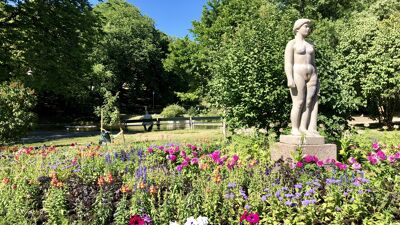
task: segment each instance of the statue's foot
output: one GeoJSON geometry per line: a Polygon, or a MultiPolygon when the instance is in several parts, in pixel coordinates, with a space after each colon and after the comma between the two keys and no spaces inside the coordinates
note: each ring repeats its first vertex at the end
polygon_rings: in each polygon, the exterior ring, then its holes
{"type": "Polygon", "coordinates": [[[292,129],[291,134],[291,135],[296,136],[300,136],[303,134],[297,129],[292,129]]]}
{"type": "Polygon", "coordinates": [[[306,136],[315,137],[321,137],[321,136],[318,131],[314,130],[311,130],[306,132],[306,136]]]}

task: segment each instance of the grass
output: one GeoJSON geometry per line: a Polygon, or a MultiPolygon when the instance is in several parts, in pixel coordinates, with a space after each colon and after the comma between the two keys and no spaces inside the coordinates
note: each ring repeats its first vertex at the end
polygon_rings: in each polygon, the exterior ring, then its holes
{"type": "MultiPolygon", "coordinates": [[[[129,134],[124,135],[126,144],[139,143],[165,143],[169,142],[180,143],[208,143],[223,140],[223,135],[221,130],[219,128],[215,129],[206,129],[184,130],[158,131],[144,132],[129,134]]],[[[83,144],[94,143],[98,143],[101,135],[96,135],[92,136],[82,137],[68,138],[58,139],[41,142],[30,143],[29,146],[40,146],[47,145],[64,146],[69,145],[72,143],[83,144]]],[[[110,145],[117,144],[123,144],[122,136],[117,136],[119,137],[114,138],[114,142],[110,145]]]]}

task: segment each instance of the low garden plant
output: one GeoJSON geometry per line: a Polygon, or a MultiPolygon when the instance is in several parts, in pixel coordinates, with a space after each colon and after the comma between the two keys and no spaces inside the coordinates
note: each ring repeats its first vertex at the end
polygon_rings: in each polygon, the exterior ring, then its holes
{"type": "Polygon", "coordinates": [[[240,138],[233,138],[229,144],[197,144],[191,143],[137,144],[130,146],[71,145],[66,147],[43,146],[39,147],[3,147],[0,152],[0,224],[265,224],[387,224],[400,223],[400,177],[398,173],[400,166],[400,146],[377,141],[370,142],[368,146],[358,143],[356,138],[349,142],[348,154],[342,154],[338,160],[329,159],[321,160],[315,156],[305,155],[291,162],[270,162],[267,155],[259,152],[267,150],[267,141],[256,142],[252,145],[240,138]]]}

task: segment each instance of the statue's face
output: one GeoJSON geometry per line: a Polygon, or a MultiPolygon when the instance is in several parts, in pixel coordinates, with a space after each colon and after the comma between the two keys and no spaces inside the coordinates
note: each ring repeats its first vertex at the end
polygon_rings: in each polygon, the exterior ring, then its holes
{"type": "Polygon", "coordinates": [[[300,28],[299,28],[297,32],[301,34],[301,35],[305,37],[309,35],[311,30],[310,28],[310,24],[308,23],[303,24],[300,28]]]}

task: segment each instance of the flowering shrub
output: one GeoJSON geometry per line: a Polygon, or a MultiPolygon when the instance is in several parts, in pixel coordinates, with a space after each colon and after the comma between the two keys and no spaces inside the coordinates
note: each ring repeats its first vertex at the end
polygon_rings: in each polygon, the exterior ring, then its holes
{"type": "Polygon", "coordinates": [[[391,224],[400,222],[400,181],[398,173],[400,166],[400,146],[388,147],[381,143],[375,142],[359,154],[352,155],[341,161],[330,159],[321,160],[311,155],[304,155],[294,162],[290,163],[277,162],[273,164],[264,159],[242,157],[240,150],[207,144],[202,145],[173,143],[162,145],[109,146],[75,145],[59,148],[52,146],[6,148],[0,151],[0,224],[18,224],[51,223],[55,224],[86,223],[93,221],[97,224],[237,224],[295,224],[299,223],[312,224],[391,224]]]}

